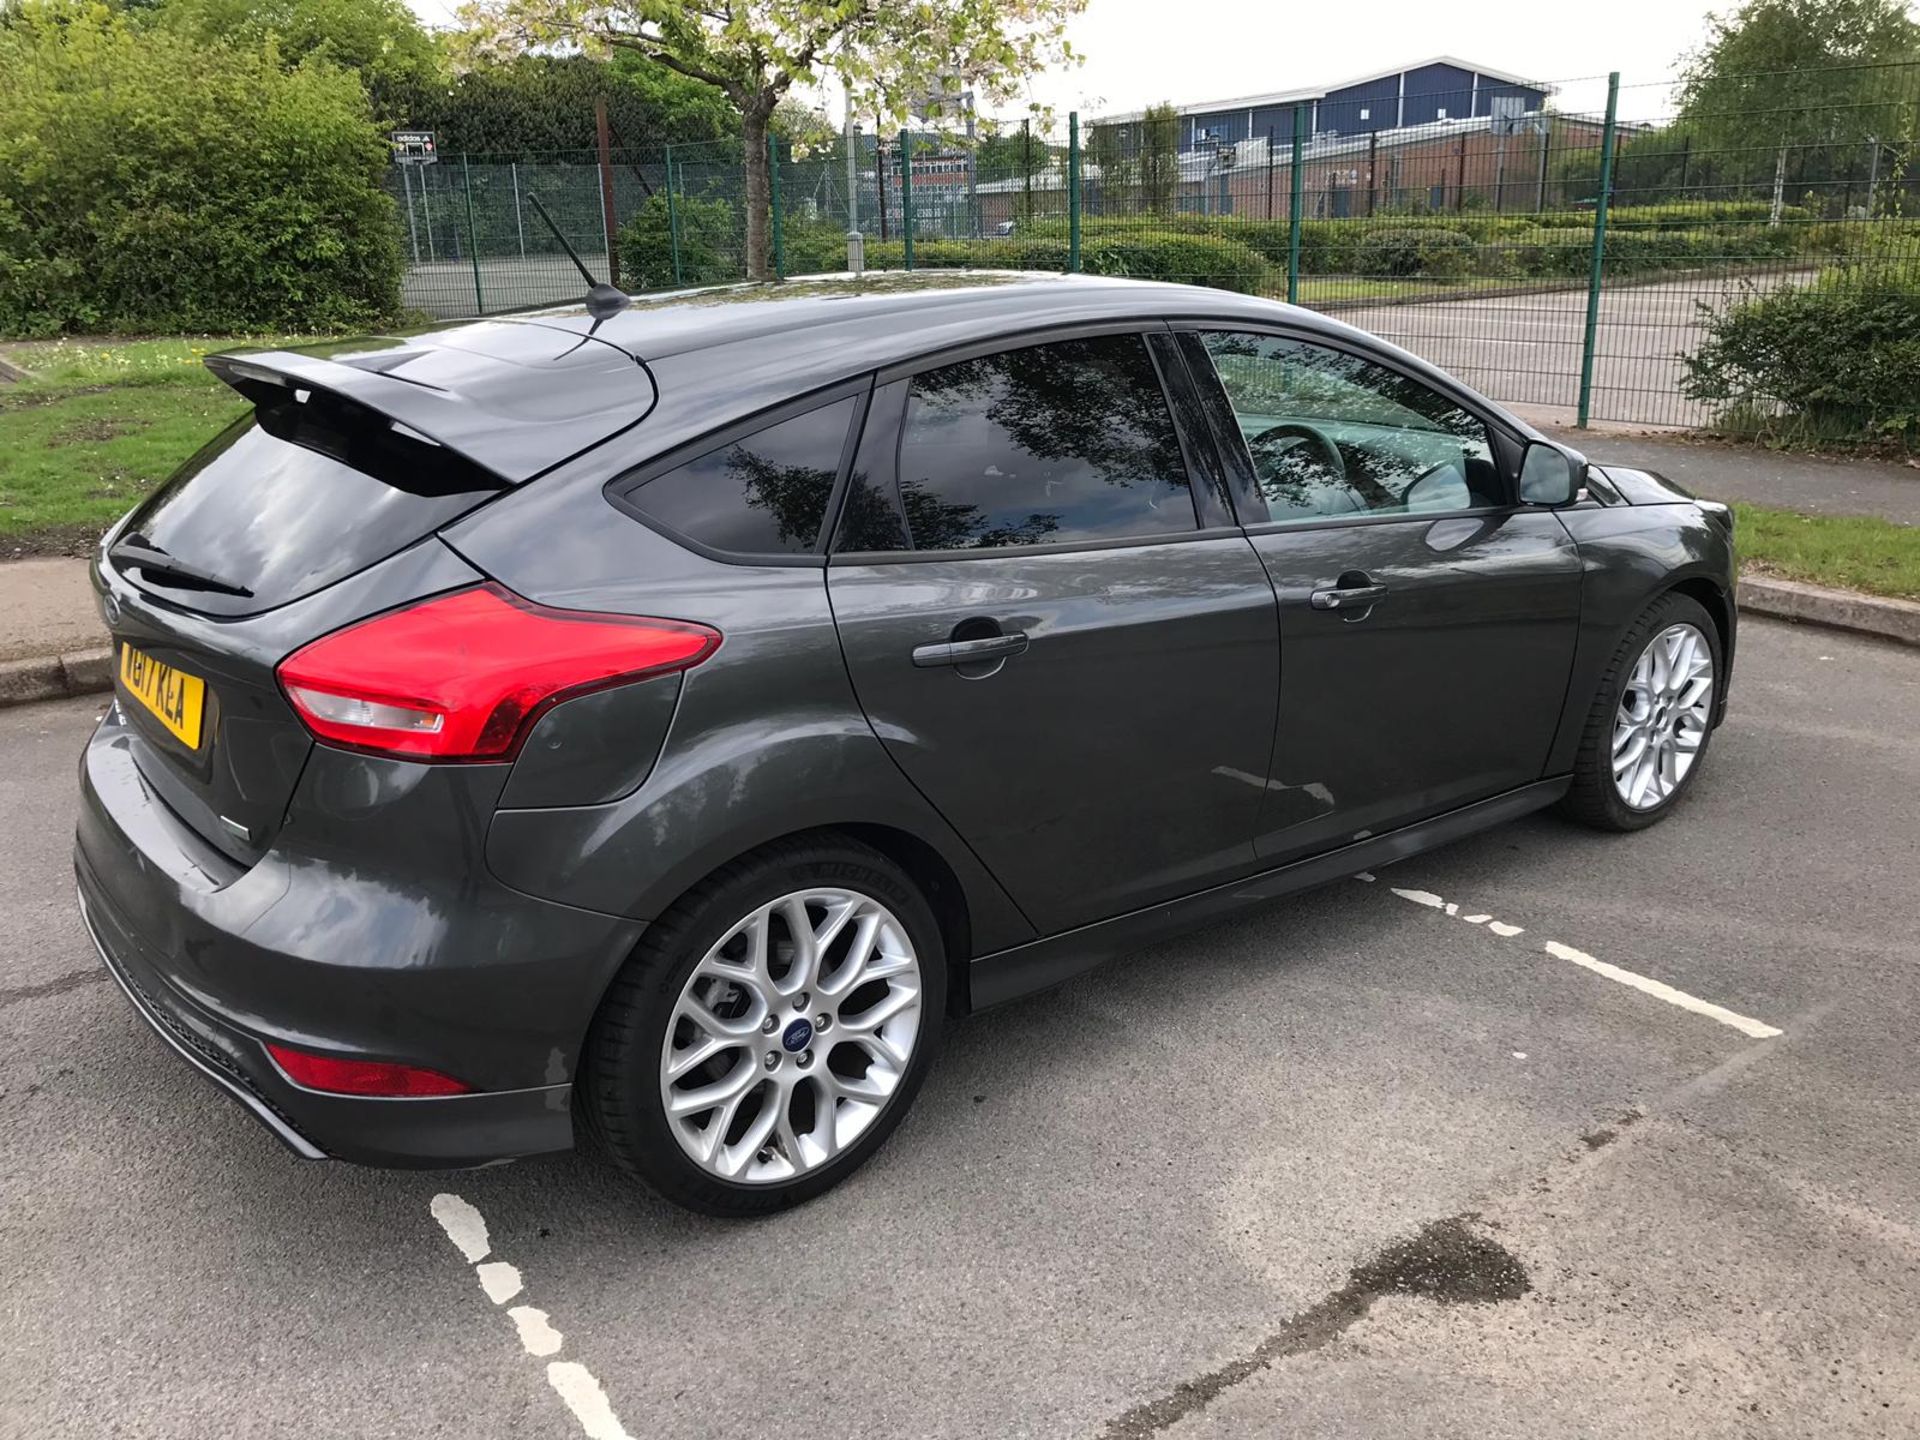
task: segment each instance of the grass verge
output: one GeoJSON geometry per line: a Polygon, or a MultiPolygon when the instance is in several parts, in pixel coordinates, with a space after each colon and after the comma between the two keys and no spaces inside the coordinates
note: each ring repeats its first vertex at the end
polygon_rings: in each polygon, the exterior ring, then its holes
{"type": "Polygon", "coordinates": [[[245,408],[244,402],[203,368],[205,354],[250,343],[265,343],[272,337],[190,337],[152,340],[55,340],[0,344],[0,358],[27,372],[29,378],[0,387],[0,557],[78,552],[245,408]]]}
{"type": "Polygon", "coordinates": [[[1920,528],[1868,517],[1804,516],[1788,511],[1736,503],[1736,546],[1744,568],[1780,578],[1899,599],[1920,600],[1920,528]]]}

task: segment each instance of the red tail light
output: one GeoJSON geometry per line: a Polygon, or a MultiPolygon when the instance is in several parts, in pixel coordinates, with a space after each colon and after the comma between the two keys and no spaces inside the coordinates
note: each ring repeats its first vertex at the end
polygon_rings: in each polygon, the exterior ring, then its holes
{"type": "Polygon", "coordinates": [[[428,761],[491,761],[512,758],[539,715],[559,702],[588,692],[693,667],[717,650],[722,636],[708,627],[684,622],[542,607],[492,583],[436,597],[353,625],[310,643],[281,662],[276,672],[288,699],[315,737],[351,748],[428,761]]]}
{"type": "Polygon", "coordinates": [[[461,1081],[432,1070],[400,1064],[328,1057],[269,1043],[265,1046],[281,1071],[295,1083],[309,1089],[345,1095],[403,1098],[471,1094],[474,1088],[461,1081]]]}

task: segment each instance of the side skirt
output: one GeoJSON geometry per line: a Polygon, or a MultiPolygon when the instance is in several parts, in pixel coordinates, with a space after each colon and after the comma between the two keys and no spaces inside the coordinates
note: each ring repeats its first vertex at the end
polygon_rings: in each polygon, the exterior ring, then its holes
{"type": "Polygon", "coordinates": [[[1369,869],[1388,865],[1550,805],[1568,791],[1572,777],[1564,776],[1534,783],[1411,825],[1167,903],[1149,907],[974,959],[969,968],[970,1010],[979,1011],[1058,985],[1115,954],[1228,917],[1251,906],[1369,869]]]}

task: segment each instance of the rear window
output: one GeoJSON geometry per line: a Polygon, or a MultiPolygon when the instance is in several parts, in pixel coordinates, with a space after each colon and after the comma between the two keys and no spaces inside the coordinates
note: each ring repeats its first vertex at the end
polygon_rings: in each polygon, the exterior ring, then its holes
{"type": "Polygon", "coordinates": [[[1194,530],[1196,517],[1183,457],[1159,381],[1141,337],[1130,334],[1060,341],[1003,352],[920,373],[911,382],[899,455],[899,490],[914,550],[1001,548],[1045,543],[1104,541],[1194,530]]]}
{"type": "Polygon", "coordinates": [[[504,483],[434,443],[345,411],[289,401],[241,420],[196,454],[169,482],[135,511],[116,542],[156,550],[250,595],[228,594],[117,561],[141,587],[189,608],[217,614],[251,614],[297,599],[387,558],[504,489],[504,483]]]}
{"type": "Polygon", "coordinates": [[[816,551],[857,404],[852,396],[790,418],[716,448],[618,494],[620,502],[656,524],[710,549],[745,556],[807,555],[816,551]]]}

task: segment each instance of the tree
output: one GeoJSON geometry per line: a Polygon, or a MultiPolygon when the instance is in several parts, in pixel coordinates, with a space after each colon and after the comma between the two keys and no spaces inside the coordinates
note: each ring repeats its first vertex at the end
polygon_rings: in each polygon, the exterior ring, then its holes
{"type": "Polygon", "coordinates": [[[1180,185],[1180,165],[1178,152],[1180,113],[1172,103],[1164,102],[1147,109],[1140,125],[1140,145],[1137,167],[1143,209],[1158,215],[1169,215],[1173,212],[1180,185]]]}
{"type": "Polygon", "coordinates": [[[965,86],[989,104],[1011,100],[1020,79],[1052,63],[1074,58],[1064,33],[1066,19],[1084,8],[1087,0],[614,0],[472,0],[460,10],[470,53],[515,53],[543,47],[575,45],[590,54],[628,51],[721,92],[738,112],[744,169],[748,275],[764,279],[769,273],[769,132],[776,108],[794,86],[811,84],[829,69],[853,89],[857,114],[879,113],[902,123],[916,98],[965,86]]]}
{"type": "Polygon", "coordinates": [[[1022,179],[1046,174],[1052,162],[1051,150],[1043,136],[1035,135],[1030,128],[1005,128],[982,136],[977,147],[976,169],[983,180],[1022,179]]]}
{"type": "Polygon", "coordinates": [[[233,43],[205,44],[84,0],[27,0],[0,19],[0,87],[9,117],[0,131],[0,333],[314,330],[379,325],[399,308],[401,263],[392,202],[382,188],[389,148],[371,122],[365,91],[356,76],[316,57],[288,70],[271,39],[246,50],[233,43]]]}
{"type": "Polygon", "coordinates": [[[444,66],[438,47],[403,0],[161,0],[151,11],[154,24],[201,42],[229,42],[243,49],[256,49],[270,37],[287,69],[313,58],[323,59],[357,74],[367,89],[377,121],[399,124],[419,99],[444,81],[444,66]]]}
{"type": "Polygon", "coordinates": [[[1783,206],[1790,158],[1797,159],[1802,178],[1811,159],[1831,178],[1864,149],[1909,141],[1915,128],[1915,72],[1900,63],[1920,61],[1920,26],[1908,14],[1905,0],[1749,0],[1731,15],[1711,19],[1709,43],[1688,61],[1681,87],[1682,116],[1710,153],[1703,158],[1729,178],[1751,183],[1770,165],[1775,222],[1783,206]]]}
{"type": "Polygon", "coordinates": [[[736,122],[724,99],[709,88],[635,57],[617,55],[611,64],[579,55],[528,55],[474,65],[416,104],[403,118],[408,125],[437,130],[442,153],[495,154],[592,150],[596,143],[595,101],[605,99],[617,146],[646,149],[664,141],[722,141],[737,135],[736,122]]]}

